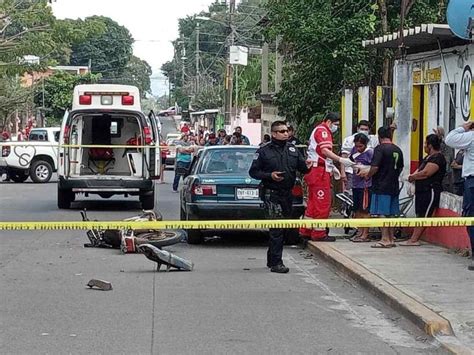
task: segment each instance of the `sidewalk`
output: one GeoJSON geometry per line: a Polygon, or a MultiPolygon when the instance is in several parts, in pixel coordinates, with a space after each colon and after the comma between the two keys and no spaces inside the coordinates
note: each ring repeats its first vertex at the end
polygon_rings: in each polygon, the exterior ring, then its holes
{"type": "Polygon", "coordinates": [[[349,275],[384,301],[411,320],[431,335],[438,339],[445,348],[455,353],[474,353],[474,271],[467,271],[468,259],[448,253],[446,249],[428,244],[418,247],[398,247],[390,249],[374,249],[370,247],[373,243],[353,243],[347,240],[338,239],[337,243],[308,243],[308,249],[324,257],[345,273],[349,275]]]}

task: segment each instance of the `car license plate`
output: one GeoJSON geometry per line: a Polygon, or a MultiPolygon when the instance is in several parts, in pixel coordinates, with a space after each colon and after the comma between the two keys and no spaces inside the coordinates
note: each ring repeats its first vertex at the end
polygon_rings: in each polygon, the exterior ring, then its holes
{"type": "Polygon", "coordinates": [[[259,197],[259,191],[258,189],[238,188],[237,191],[237,199],[241,200],[258,199],[259,197]]]}

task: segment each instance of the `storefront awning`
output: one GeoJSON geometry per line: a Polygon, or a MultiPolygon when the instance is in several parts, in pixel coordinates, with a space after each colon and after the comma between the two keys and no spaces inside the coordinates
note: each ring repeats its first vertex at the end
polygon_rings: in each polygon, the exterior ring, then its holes
{"type": "MultiPolygon", "coordinates": [[[[404,37],[404,44],[409,53],[419,52],[437,48],[440,43],[442,48],[444,48],[471,43],[472,42],[456,37],[447,24],[423,24],[413,28],[407,29],[403,31],[404,37]]],[[[394,32],[394,33],[378,37],[374,39],[362,41],[363,47],[372,48],[390,48],[395,49],[399,47],[400,43],[400,32],[394,32]]]]}

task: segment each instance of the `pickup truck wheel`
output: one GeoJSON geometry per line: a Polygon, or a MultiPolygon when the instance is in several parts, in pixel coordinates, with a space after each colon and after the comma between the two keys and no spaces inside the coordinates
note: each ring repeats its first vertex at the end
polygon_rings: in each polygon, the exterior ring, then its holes
{"type": "Polygon", "coordinates": [[[52,176],[53,170],[53,169],[50,163],[46,161],[42,160],[37,160],[32,163],[30,169],[30,176],[33,182],[38,183],[45,183],[49,182],[52,176]]]}
{"type": "Polygon", "coordinates": [[[13,182],[18,183],[22,183],[26,181],[28,179],[29,175],[22,171],[12,171],[8,173],[8,176],[13,182]]]}
{"type": "Polygon", "coordinates": [[[142,207],[142,209],[146,210],[150,210],[154,209],[155,195],[154,190],[149,194],[140,195],[139,199],[141,203],[142,207]]]}
{"type": "Polygon", "coordinates": [[[57,198],[58,208],[63,209],[68,209],[71,207],[71,203],[73,202],[75,198],[75,194],[70,190],[66,190],[60,189],[58,187],[57,198]]]}

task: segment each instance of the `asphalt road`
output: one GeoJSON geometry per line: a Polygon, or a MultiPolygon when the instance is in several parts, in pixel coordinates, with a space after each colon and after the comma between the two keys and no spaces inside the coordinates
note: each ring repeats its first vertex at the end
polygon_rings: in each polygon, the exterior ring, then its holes
{"type": "MultiPolygon", "coordinates": [[[[273,274],[265,267],[266,237],[264,233],[248,231],[207,233],[208,239],[202,246],[176,245],[167,249],[196,263],[194,272],[154,272],[154,264],[141,255],[132,254],[124,255],[117,250],[82,248],[87,239],[84,231],[59,231],[9,232],[1,231],[0,236],[0,354],[132,354],[285,353],[297,354],[320,353],[373,353],[382,354],[443,353],[436,342],[353,283],[337,274],[330,266],[298,247],[286,247],[283,260],[290,270],[286,275],[273,274]],[[91,290],[84,286],[92,277],[110,281],[114,289],[108,292],[91,290]]],[[[56,183],[42,184],[28,184],[0,183],[1,208],[0,221],[80,220],[80,209],[87,208],[91,217],[101,220],[117,220],[139,213],[138,198],[114,198],[107,200],[92,197],[79,199],[70,210],[58,210],[56,206],[56,183]]],[[[158,186],[157,205],[165,219],[178,219],[178,195],[172,193],[170,183],[158,186]]]]}

